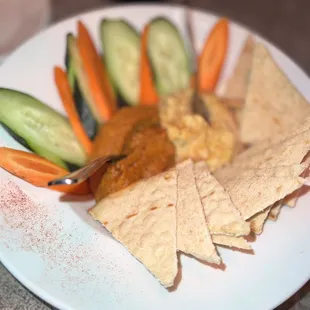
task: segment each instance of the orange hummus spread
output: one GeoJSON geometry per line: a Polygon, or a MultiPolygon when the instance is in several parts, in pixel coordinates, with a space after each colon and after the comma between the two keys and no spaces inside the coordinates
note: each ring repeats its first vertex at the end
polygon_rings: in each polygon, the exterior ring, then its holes
{"type": "Polygon", "coordinates": [[[123,154],[127,155],[127,157],[114,163],[109,164],[104,171],[100,171],[91,178],[91,187],[94,193],[96,200],[99,201],[107,195],[122,189],[143,178],[148,178],[166,170],[173,166],[175,156],[173,143],[171,143],[165,130],[160,125],[158,110],[156,107],[138,106],[134,107],[121,109],[111,120],[102,126],[94,142],[94,148],[91,159],[94,159],[103,156],[123,154]]]}

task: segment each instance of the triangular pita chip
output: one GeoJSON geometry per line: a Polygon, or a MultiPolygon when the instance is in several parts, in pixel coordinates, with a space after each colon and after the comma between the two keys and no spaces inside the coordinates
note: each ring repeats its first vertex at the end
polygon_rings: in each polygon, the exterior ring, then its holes
{"type": "Polygon", "coordinates": [[[233,202],[240,212],[244,219],[248,219],[286,196],[302,186],[305,180],[299,177],[301,173],[306,169],[306,164],[300,164],[310,148],[310,131],[309,129],[278,143],[270,145],[251,156],[245,156],[241,154],[241,159],[237,157],[233,164],[221,169],[215,173],[215,176],[228,192],[233,202]]]}
{"type": "Polygon", "coordinates": [[[278,200],[282,199],[287,194],[301,187],[303,183],[303,179],[299,177],[304,168],[302,165],[296,165],[292,166],[283,166],[261,169],[251,169],[226,181],[221,182],[229,193],[232,200],[240,212],[244,219],[248,219],[257,213],[263,210],[278,200]]]}
{"type": "Polygon", "coordinates": [[[141,180],[125,189],[110,195],[104,199],[88,211],[94,219],[99,221],[111,232],[113,236],[125,246],[130,252],[134,256],[166,287],[172,286],[177,273],[176,224],[176,216],[177,188],[176,184],[177,180],[177,174],[176,170],[170,170],[166,172],[145,180],[141,180]]]}
{"type": "MultiPolygon", "coordinates": [[[[287,206],[293,208],[295,207],[298,200],[298,199],[302,193],[302,190],[303,186],[295,191],[288,195],[280,201],[276,203],[275,203],[270,212],[268,218],[274,221],[276,221],[283,206],[287,206]]],[[[303,172],[301,176],[304,178],[308,178],[309,174],[309,165],[308,168],[303,172]]],[[[304,162],[308,166],[310,162],[310,158],[309,153],[308,153],[304,162]]]]}
{"type": "Polygon", "coordinates": [[[177,182],[177,204],[176,208],[177,220],[177,246],[178,250],[202,260],[212,263],[220,263],[220,258],[217,253],[207,226],[202,206],[195,182],[194,167],[192,160],[186,160],[177,166],[178,173],[177,182]]]}
{"type": "Polygon", "coordinates": [[[207,166],[204,162],[199,162],[194,165],[196,183],[206,219],[208,228],[209,228],[211,235],[215,234],[237,236],[244,236],[250,234],[250,227],[248,223],[243,220],[240,213],[230,199],[229,195],[210,172],[207,166]]]}
{"type": "Polygon", "coordinates": [[[273,205],[269,213],[268,218],[269,219],[273,221],[276,221],[277,220],[281,210],[284,205],[284,204],[283,200],[282,200],[278,202],[273,205]]]}
{"type": "Polygon", "coordinates": [[[301,189],[297,189],[297,190],[287,196],[283,199],[283,204],[284,204],[292,208],[294,208],[296,204],[298,199],[299,191],[301,189]]]}
{"type": "Polygon", "coordinates": [[[245,104],[242,115],[241,124],[241,140],[245,143],[255,143],[263,140],[280,133],[289,131],[293,125],[302,123],[310,113],[310,106],[305,99],[299,92],[284,73],[275,62],[266,47],[261,43],[257,43],[255,47],[252,67],[245,104]]]}
{"type": "MultiPolygon", "coordinates": [[[[295,207],[299,198],[303,193],[303,188],[300,188],[284,198],[282,203],[292,208],[295,207]]],[[[303,161],[308,167],[307,168],[302,174],[301,176],[307,180],[306,185],[309,186],[309,182],[308,181],[310,174],[310,151],[306,156],[303,161]]]]}
{"type": "Polygon", "coordinates": [[[271,207],[268,207],[263,211],[255,215],[249,220],[251,227],[251,231],[256,234],[258,235],[262,233],[264,225],[267,219],[271,209],[271,207]]]}
{"type": "Polygon", "coordinates": [[[252,65],[253,55],[255,45],[255,41],[252,35],[249,35],[246,40],[244,44],[236,64],[233,71],[231,75],[227,80],[225,87],[224,96],[230,98],[245,98],[247,90],[249,76],[252,65]]]}
{"type": "Polygon", "coordinates": [[[237,248],[239,249],[250,250],[252,249],[249,243],[242,237],[238,237],[221,235],[213,235],[212,238],[213,242],[218,245],[220,246],[224,246],[237,248]]]}

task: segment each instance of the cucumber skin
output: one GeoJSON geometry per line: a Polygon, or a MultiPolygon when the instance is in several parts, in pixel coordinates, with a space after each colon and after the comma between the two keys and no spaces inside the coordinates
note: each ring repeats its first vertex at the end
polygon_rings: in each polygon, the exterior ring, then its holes
{"type": "Polygon", "coordinates": [[[66,44],[65,61],[65,65],[67,72],[68,79],[70,87],[72,88],[74,87],[75,79],[75,73],[74,68],[73,61],[70,55],[70,52],[69,47],[72,41],[76,40],[75,39],[74,35],[72,33],[68,33],[66,37],[66,44]]]}
{"type": "Polygon", "coordinates": [[[66,39],[67,37],[66,43],[67,42],[65,57],[65,64],[68,78],[76,108],[78,114],[82,124],[88,136],[93,141],[98,131],[98,127],[99,125],[97,121],[90,110],[89,105],[81,90],[77,81],[74,60],[70,53],[70,44],[74,43],[75,38],[72,33],[68,33],[66,39]]]}
{"type": "MultiPolygon", "coordinates": [[[[104,52],[103,56],[103,60],[105,64],[109,78],[109,79],[116,94],[117,101],[118,107],[133,106],[138,105],[138,97],[136,101],[129,100],[128,96],[125,94],[123,90],[119,87],[118,82],[114,77],[113,70],[110,65],[105,52],[104,52]]],[[[103,37],[103,28],[104,26],[112,21],[113,22],[117,21],[126,25],[130,31],[133,31],[139,40],[140,42],[140,34],[135,27],[125,20],[120,18],[117,19],[105,18],[101,20],[100,25],[100,30],[99,28],[101,42],[103,51],[105,50],[104,47],[105,45],[103,37]]],[[[139,81],[139,75],[136,80],[139,81]]],[[[139,49],[139,55],[140,53],[140,47],[139,49]]]]}
{"type": "Polygon", "coordinates": [[[29,145],[27,141],[18,135],[16,133],[3,123],[0,123],[0,124],[9,135],[16,141],[20,144],[27,149],[31,151],[33,151],[33,150],[29,145]]]}
{"type": "MultiPolygon", "coordinates": [[[[126,107],[130,106],[127,102],[121,95],[117,90],[117,88],[115,84],[114,84],[110,75],[107,69],[106,69],[107,73],[108,82],[110,83],[113,92],[115,97],[117,109],[118,108],[126,107]]],[[[101,54],[101,58],[105,68],[108,68],[105,62],[105,59],[103,54],[101,54]]]]}
{"type": "MultiPolygon", "coordinates": [[[[54,110],[33,97],[29,95],[12,89],[0,88],[0,122],[10,129],[16,135],[22,138],[30,148],[40,155],[52,161],[58,165],[60,164],[64,167],[68,166],[64,163],[66,162],[73,163],[82,166],[86,161],[86,155],[82,147],[76,139],[71,127],[66,118],[54,110]],[[72,149],[65,150],[54,141],[59,148],[55,150],[55,146],[49,138],[47,133],[45,131],[45,136],[42,136],[43,131],[41,127],[36,129],[30,126],[28,132],[22,124],[22,112],[27,114],[31,113],[37,113],[41,113],[42,119],[40,119],[42,127],[45,119],[52,120],[54,121],[50,125],[55,126],[58,122],[63,132],[60,133],[67,136],[61,136],[72,144],[72,149]],[[37,140],[39,137],[39,140],[41,135],[41,141],[47,142],[45,146],[40,144],[37,140]],[[32,131],[34,135],[29,134],[32,131]]],[[[44,129],[51,130],[55,130],[48,124],[44,129]]],[[[38,121],[37,117],[34,121],[38,121]]],[[[31,120],[31,116],[28,120],[31,120]]]]}
{"type": "Polygon", "coordinates": [[[89,108],[92,112],[93,117],[95,118],[98,123],[101,123],[102,121],[99,115],[96,114],[96,108],[94,103],[93,105],[92,95],[87,84],[87,78],[85,75],[82,63],[81,57],[80,57],[76,41],[76,40],[73,36],[73,38],[69,47],[69,51],[72,61],[74,64],[74,70],[75,80],[81,91],[85,100],[89,107],[89,108]]]}
{"type": "Polygon", "coordinates": [[[73,96],[78,114],[80,118],[82,124],[88,136],[91,140],[94,140],[97,134],[99,125],[93,116],[91,111],[85,99],[82,94],[80,89],[77,83],[75,81],[73,92],[73,96]]]}
{"type": "Polygon", "coordinates": [[[12,130],[4,124],[0,122],[0,124],[11,137],[20,144],[24,147],[30,151],[39,155],[47,159],[61,167],[68,170],[68,165],[58,157],[55,155],[46,151],[42,151],[42,148],[39,148],[33,145],[31,147],[29,144],[26,140],[19,136],[12,130]],[[45,156],[42,154],[45,153],[45,156]]]}
{"type": "Polygon", "coordinates": [[[3,123],[0,123],[0,127],[1,125],[9,135],[16,141],[24,147],[30,151],[39,155],[45,158],[59,166],[67,170],[69,170],[69,165],[54,154],[50,153],[49,153],[41,148],[39,148],[36,146],[32,145],[30,146],[26,140],[19,136],[13,131],[3,123]],[[46,155],[44,157],[43,153],[44,154],[46,155]]]}
{"type": "MultiPolygon", "coordinates": [[[[189,55],[185,45],[184,41],[180,32],[176,26],[167,18],[165,17],[160,16],[152,19],[149,23],[150,27],[158,22],[162,22],[166,23],[177,33],[179,41],[184,48],[184,53],[186,54],[187,62],[188,82],[188,88],[190,85],[190,80],[192,73],[189,55]]],[[[162,89],[160,79],[156,73],[156,71],[154,63],[150,55],[149,49],[151,48],[150,46],[150,42],[148,42],[148,52],[150,63],[151,63],[152,75],[155,82],[156,88],[158,92],[161,96],[165,96],[173,93],[173,91],[169,93],[165,92],[166,91],[162,89]]],[[[176,91],[180,91],[183,89],[179,89],[176,91]]]]}

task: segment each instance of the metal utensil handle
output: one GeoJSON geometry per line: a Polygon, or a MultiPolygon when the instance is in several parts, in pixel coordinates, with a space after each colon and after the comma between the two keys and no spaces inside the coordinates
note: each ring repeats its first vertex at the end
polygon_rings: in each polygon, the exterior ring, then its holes
{"type": "Polygon", "coordinates": [[[48,186],[57,185],[68,185],[80,183],[86,180],[87,179],[101,167],[106,163],[110,161],[120,159],[124,157],[123,155],[118,155],[120,156],[108,156],[99,158],[92,161],[92,162],[85,166],[67,175],[57,179],[48,182],[48,186]]]}

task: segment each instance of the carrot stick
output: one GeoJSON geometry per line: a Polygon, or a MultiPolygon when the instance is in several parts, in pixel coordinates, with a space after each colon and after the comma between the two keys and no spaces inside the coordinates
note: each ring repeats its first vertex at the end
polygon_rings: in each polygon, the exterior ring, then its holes
{"type": "Polygon", "coordinates": [[[219,20],[213,28],[204,45],[202,53],[199,58],[198,72],[199,86],[199,92],[210,92],[214,90],[217,84],[225,59],[227,52],[228,47],[229,25],[227,20],[223,18],[219,20]]]}
{"type": "Polygon", "coordinates": [[[56,85],[58,89],[59,94],[61,98],[73,130],[77,138],[83,146],[88,155],[92,152],[92,142],[89,138],[82,124],[79,116],[77,112],[73,97],[70,88],[66,73],[59,67],[54,67],[54,76],[56,85]]]}
{"type": "Polygon", "coordinates": [[[150,63],[147,52],[148,40],[149,25],[146,25],[143,31],[141,41],[141,47],[140,70],[140,105],[152,105],[157,104],[158,98],[155,87],[153,82],[152,71],[150,63]]]}
{"type": "Polygon", "coordinates": [[[102,121],[106,121],[110,119],[113,114],[116,110],[116,99],[111,85],[108,79],[106,71],[103,63],[97,51],[89,32],[84,24],[80,20],[78,23],[78,30],[77,43],[81,58],[83,67],[85,71],[88,81],[88,85],[90,89],[94,102],[95,102],[97,111],[102,121]]]}
{"type": "Polygon", "coordinates": [[[66,193],[82,195],[89,194],[90,190],[87,182],[86,181],[82,183],[73,185],[57,185],[48,187],[48,182],[56,178],[61,177],[69,173],[69,172],[38,155],[22,151],[4,147],[0,147],[0,167],[12,174],[35,186],[40,187],[49,188],[53,190],[66,193]]]}

